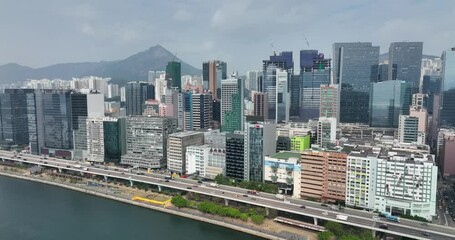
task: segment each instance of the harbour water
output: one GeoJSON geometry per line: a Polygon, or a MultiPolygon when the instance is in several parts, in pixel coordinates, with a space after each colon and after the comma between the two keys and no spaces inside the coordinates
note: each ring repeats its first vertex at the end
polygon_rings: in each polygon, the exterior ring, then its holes
{"type": "Polygon", "coordinates": [[[40,183],[0,176],[0,240],[75,240],[105,239],[114,240],[133,240],[137,239],[146,240],[172,240],[176,239],[207,240],[215,239],[220,240],[259,240],[260,238],[218,226],[130,205],[82,193],[40,183]]]}

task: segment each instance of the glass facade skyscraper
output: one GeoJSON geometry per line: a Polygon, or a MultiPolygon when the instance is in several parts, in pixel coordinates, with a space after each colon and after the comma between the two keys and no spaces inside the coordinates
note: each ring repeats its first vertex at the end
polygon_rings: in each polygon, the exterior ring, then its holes
{"type": "Polygon", "coordinates": [[[442,100],[441,107],[442,105],[441,114],[441,126],[455,126],[455,46],[454,48],[444,51],[442,55],[443,64],[442,69],[442,87],[441,92],[442,96],[442,100]]]}
{"type": "Polygon", "coordinates": [[[376,79],[377,71],[377,67],[379,59],[379,46],[374,46],[369,42],[357,43],[333,43],[333,73],[334,83],[340,85],[340,123],[360,123],[369,124],[369,98],[371,82],[376,79]]]}
{"type": "Polygon", "coordinates": [[[46,93],[42,95],[43,105],[43,113],[44,119],[43,123],[44,129],[44,144],[46,148],[59,149],[73,149],[72,117],[71,119],[71,93],[68,91],[60,92],[56,91],[54,92],[46,93]]]}
{"type": "Polygon", "coordinates": [[[129,82],[126,86],[126,114],[127,116],[136,115],[142,115],[144,109],[145,101],[152,98],[152,89],[148,83],[146,82],[129,82]]]}
{"type": "MultiPolygon", "coordinates": [[[[319,117],[320,101],[320,85],[329,85],[331,80],[331,59],[326,59],[323,53],[320,53],[316,50],[302,50],[300,53],[300,74],[301,80],[299,112],[299,116],[300,120],[305,122],[311,119],[316,119],[319,117]]],[[[294,92],[294,89],[290,90],[294,92]]]]}
{"type": "Polygon", "coordinates": [[[411,104],[412,97],[411,92],[411,84],[404,81],[393,80],[389,80],[372,84],[370,99],[370,126],[375,127],[397,128],[399,124],[399,115],[409,115],[409,108],[411,104]]]}
{"type": "Polygon", "coordinates": [[[425,75],[423,76],[422,89],[422,93],[428,95],[428,103],[427,108],[428,114],[433,114],[434,100],[434,98],[435,94],[439,94],[441,91],[441,87],[442,77],[440,76],[433,76],[425,75]]]}
{"type": "Polygon", "coordinates": [[[120,118],[116,119],[104,119],[103,123],[104,145],[104,161],[109,162],[120,163],[122,154],[123,156],[126,152],[126,118],[120,118]]]}
{"type": "Polygon", "coordinates": [[[402,80],[412,84],[413,93],[417,93],[419,91],[421,74],[421,66],[422,58],[423,42],[394,42],[390,44],[389,51],[389,64],[396,65],[396,78],[393,72],[393,68],[389,68],[388,80],[402,80]]]}
{"type": "Polygon", "coordinates": [[[226,136],[226,176],[239,180],[243,180],[244,178],[244,138],[243,134],[228,133],[226,136]]]}
{"type": "Polygon", "coordinates": [[[170,63],[169,61],[166,67],[166,79],[168,82],[168,87],[171,88],[177,88],[180,92],[182,88],[181,79],[181,63],[176,61],[171,61],[170,63]]]}
{"type": "Polygon", "coordinates": [[[221,127],[223,131],[229,132],[233,132],[237,130],[243,130],[243,124],[244,106],[243,102],[244,96],[244,85],[242,80],[237,78],[232,78],[228,79],[222,80],[221,91],[221,127]]]}
{"type": "Polygon", "coordinates": [[[217,60],[213,60],[213,61],[204,62],[202,68],[203,66],[203,84],[204,90],[209,90],[211,91],[213,96],[218,99],[221,97],[221,80],[223,79],[227,79],[227,63],[222,61],[217,60]]]}

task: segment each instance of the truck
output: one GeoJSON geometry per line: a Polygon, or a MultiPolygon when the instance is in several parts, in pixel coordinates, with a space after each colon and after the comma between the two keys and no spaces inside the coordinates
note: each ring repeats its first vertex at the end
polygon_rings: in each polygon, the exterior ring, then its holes
{"type": "Polygon", "coordinates": [[[81,167],[81,165],[74,165],[74,168],[76,168],[80,169],[81,167]]]}
{"type": "Polygon", "coordinates": [[[282,200],[285,198],[284,195],[278,194],[276,194],[276,198],[282,200]]]}
{"type": "Polygon", "coordinates": [[[399,223],[400,221],[398,217],[390,215],[388,215],[387,214],[386,219],[390,221],[397,222],[399,223]]]}
{"type": "Polygon", "coordinates": [[[215,183],[210,183],[210,186],[214,187],[219,188],[219,184],[215,183]]]}
{"type": "Polygon", "coordinates": [[[255,190],[248,190],[247,193],[253,195],[259,195],[259,192],[255,190]]]}
{"type": "Polygon", "coordinates": [[[88,171],[88,168],[86,167],[83,168],[84,171],[88,171]]]}
{"type": "Polygon", "coordinates": [[[339,214],[340,215],[336,215],[336,219],[338,220],[347,221],[348,217],[347,215],[343,215],[339,214]]]}

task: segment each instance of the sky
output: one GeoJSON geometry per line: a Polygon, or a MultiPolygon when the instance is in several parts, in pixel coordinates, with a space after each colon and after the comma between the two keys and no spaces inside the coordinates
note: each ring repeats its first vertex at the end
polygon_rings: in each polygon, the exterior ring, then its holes
{"type": "Polygon", "coordinates": [[[294,51],[294,63],[298,67],[298,51],[302,49],[316,49],[330,57],[333,42],[371,42],[376,46],[380,46],[381,53],[387,52],[390,42],[401,41],[424,41],[424,54],[440,55],[443,50],[455,46],[455,0],[324,0],[159,0],[94,0],[90,1],[72,0],[0,0],[0,64],[15,63],[32,67],[42,67],[58,63],[111,60],[123,59],[133,54],[159,44],[176,54],[181,60],[201,69],[203,61],[218,59],[227,62],[229,72],[234,71],[244,72],[248,70],[261,69],[262,60],[266,59],[275,51],[294,51]]]}

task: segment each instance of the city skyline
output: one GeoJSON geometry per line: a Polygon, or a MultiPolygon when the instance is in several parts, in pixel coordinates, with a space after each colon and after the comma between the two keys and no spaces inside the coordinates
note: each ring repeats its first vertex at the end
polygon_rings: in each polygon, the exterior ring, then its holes
{"type": "Polygon", "coordinates": [[[102,1],[95,3],[71,3],[49,2],[49,4],[35,3],[26,3],[30,7],[24,8],[22,2],[6,2],[0,11],[0,26],[4,29],[0,49],[0,65],[12,62],[33,67],[41,67],[58,63],[110,60],[120,59],[159,43],[174,52],[182,59],[197,68],[201,68],[204,61],[218,59],[229,63],[229,71],[236,70],[243,73],[248,70],[261,68],[261,61],[274,52],[289,51],[297,52],[302,49],[317,49],[330,58],[332,42],[372,42],[374,46],[380,46],[380,53],[387,53],[390,42],[411,41],[424,41],[423,54],[439,55],[454,44],[449,41],[455,37],[455,31],[450,27],[451,17],[455,10],[455,3],[447,1],[427,2],[410,0],[392,4],[386,2],[362,1],[352,1],[348,4],[333,1],[323,6],[317,3],[294,1],[284,3],[255,1],[205,2],[196,1],[190,4],[185,1],[175,1],[162,3],[133,1],[126,3],[107,3],[102,1]],[[270,21],[272,14],[281,17],[274,21],[270,21]],[[272,29],[283,29],[278,35],[272,29]],[[35,17],[37,12],[41,13],[39,17],[35,17]]]}

